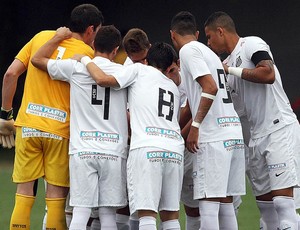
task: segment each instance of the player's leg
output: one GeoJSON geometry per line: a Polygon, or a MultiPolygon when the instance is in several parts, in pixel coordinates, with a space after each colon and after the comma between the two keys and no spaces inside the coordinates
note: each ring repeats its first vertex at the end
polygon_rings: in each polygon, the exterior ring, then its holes
{"type": "Polygon", "coordinates": [[[139,230],[156,230],[156,220],[157,212],[150,210],[138,210],[139,222],[139,230]]]}
{"type": "Polygon", "coordinates": [[[126,207],[119,209],[116,212],[116,219],[118,230],[129,230],[130,228],[129,220],[130,216],[129,206],[127,205],[126,207]]]}
{"type": "Polygon", "coordinates": [[[139,228],[139,218],[137,214],[138,213],[134,213],[130,215],[129,220],[130,230],[138,230],[139,228]]]}
{"type": "Polygon", "coordinates": [[[15,156],[13,174],[13,180],[17,185],[14,208],[11,216],[10,225],[10,229],[14,230],[22,228],[26,230],[30,228],[30,218],[31,210],[35,200],[36,192],[35,185],[37,185],[37,178],[43,177],[42,152],[41,147],[38,143],[37,138],[30,138],[22,137],[22,133],[23,131],[21,127],[17,127],[16,130],[16,139],[15,156]],[[36,150],[40,149],[40,151],[36,150]]]}
{"type": "Polygon", "coordinates": [[[46,198],[45,198],[47,209],[47,218],[46,229],[67,229],[65,210],[66,205],[66,201],[69,190],[69,157],[68,153],[69,141],[68,139],[63,138],[53,135],[47,135],[44,132],[44,136],[50,136],[43,138],[44,159],[45,170],[45,174],[44,178],[47,183],[46,190],[46,198]]]}
{"type": "Polygon", "coordinates": [[[188,230],[199,230],[200,228],[200,221],[199,206],[199,202],[198,200],[194,200],[193,195],[194,186],[193,181],[193,159],[195,156],[195,154],[191,153],[186,149],[184,153],[184,171],[182,188],[181,195],[181,202],[183,203],[185,212],[185,229],[188,230]]]}
{"type": "MultiPolygon", "coordinates": [[[[109,159],[113,156],[110,156],[110,158],[101,160],[99,175],[99,217],[101,225],[101,229],[117,229],[116,216],[116,210],[127,206],[128,202],[127,190],[126,183],[126,167],[127,159],[117,156],[114,157],[114,159],[109,159]]],[[[130,211],[125,209],[123,213],[127,213],[130,211]]],[[[125,219],[128,221],[128,218],[125,219]]]]}
{"type": "MultiPolygon", "coordinates": [[[[243,140],[237,139],[233,139],[235,140],[224,141],[225,150],[227,155],[232,157],[228,159],[229,165],[224,164],[224,167],[229,167],[229,175],[227,179],[228,180],[227,191],[227,198],[220,198],[219,221],[220,229],[238,229],[236,211],[235,205],[237,208],[241,202],[240,196],[246,194],[245,175],[245,164],[244,145],[243,140]]],[[[226,162],[227,157],[225,157],[223,162],[226,162]]],[[[226,180],[226,176],[222,179],[226,180]]],[[[227,172],[225,170],[224,174],[227,172]]]]}
{"type": "Polygon", "coordinates": [[[13,230],[20,229],[21,226],[23,228],[21,229],[29,230],[30,228],[30,218],[31,210],[35,200],[35,195],[33,194],[33,186],[35,182],[33,180],[32,182],[22,183],[17,185],[17,189],[15,199],[15,205],[11,216],[10,225],[10,229],[13,230]]]}
{"type": "Polygon", "coordinates": [[[99,218],[95,218],[95,220],[94,218],[91,224],[90,229],[91,230],[101,230],[101,226],[99,218]]]}
{"type": "Polygon", "coordinates": [[[172,230],[180,229],[179,217],[180,203],[181,193],[183,185],[184,160],[184,153],[169,152],[165,150],[160,151],[165,151],[166,155],[166,160],[165,158],[163,162],[162,178],[163,176],[162,185],[161,196],[159,206],[159,212],[162,223],[163,230],[174,229],[172,230]],[[167,160],[169,155],[172,160],[167,160]]]}
{"type": "Polygon", "coordinates": [[[190,207],[186,205],[184,205],[186,221],[185,222],[185,229],[188,230],[199,230],[200,228],[200,222],[199,205],[199,201],[197,201],[198,206],[197,208],[193,207],[190,207]]]}
{"type": "Polygon", "coordinates": [[[295,204],[293,198],[293,186],[298,184],[297,175],[297,168],[294,161],[295,159],[294,151],[295,153],[295,138],[292,134],[293,126],[290,125],[268,135],[264,137],[256,139],[250,141],[249,146],[255,151],[249,162],[251,165],[249,174],[252,185],[253,191],[257,199],[257,203],[261,214],[262,221],[266,224],[267,228],[273,227],[277,227],[273,224],[276,223],[279,228],[287,227],[296,228],[297,224],[297,217],[295,209],[295,204]]]}
{"type": "Polygon", "coordinates": [[[138,213],[139,221],[139,230],[156,230],[156,218],[159,204],[161,196],[162,182],[162,159],[156,157],[154,152],[158,153],[159,150],[156,148],[138,148],[130,151],[127,161],[127,177],[128,193],[130,210],[131,214],[138,213]],[[143,183],[143,181],[147,181],[147,183],[143,183]]]}

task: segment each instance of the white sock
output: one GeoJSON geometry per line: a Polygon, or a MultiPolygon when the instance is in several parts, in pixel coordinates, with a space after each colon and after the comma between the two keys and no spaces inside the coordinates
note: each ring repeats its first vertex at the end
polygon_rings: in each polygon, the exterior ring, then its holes
{"type": "Polygon", "coordinates": [[[94,219],[92,222],[90,229],[91,230],[100,230],[101,229],[100,220],[98,219],[94,219]]]}
{"type": "Polygon", "coordinates": [[[262,226],[264,224],[267,230],[268,229],[277,229],[279,226],[278,216],[276,211],[274,205],[273,201],[266,201],[256,200],[257,205],[260,211],[261,221],[262,226]]]}
{"type": "Polygon", "coordinates": [[[163,230],[180,230],[180,225],[178,219],[172,219],[174,220],[170,220],[162,222],[162,224],[163,230]]]}
{"type": "Polygon", "coordinates": [[[298,212],[297,214],[297,218],[298,226],[298,230],[300,230],[300,216],[298,212]]]}
{"type": "Polygon", "coordinates": [[[70,225],[72,218],[72,214],[70,213],[66,213],[66,220],[67,228],[71,227],[70,226],[70,225]]]}
{"type": "Polygon", "coordinates": [[[215,202],[203,200],[200,200],[199,203],[199,209],[201,221],[201,225],[200,230],[208,230],[219,229],[219,221],[218,217],[219,213],[220,202],[215,202]]]}
{"type": "Polygon", "coordinates": [[[89,220],[91,212],[91,208],[79,207],[74,207],[73,209],[73,213],[71,222],[69,230],[75,230],[82,229],[86,229],[88,220],[89,220]]]}
{"type": "Polygon", "coordinates": [[[46,230],[46,226],[47,216],[47,211],[46,211],[43,219],[42,230],[46,230]]]}
{"type": "Polygon", "coordinates": [[[139,219],[139,230],[156,230],[156,218],[155,218],[151,216],[145,216],[140,218],[139,219]]]}
{"type": "Polygon", "coordinates": [[[99,210],[99,217],[101,225],[101,230],[115,230],[117,229],[116,218],[116,208],[112,208],[100,207],[99,210]]]}
{"type": "Polygon", "coordinates": [[[129,220],[130,230],[139,230],[139,219],[137,215],[137,213],[132,214],[129,218],[129,220]]]}
{"type": "Polygon", "coordinates": [[[119,230],[128,230],[130,229],[129,222],[129,217],[128,215],[118,214],[117,212],[116,217],[116,221],[118,229],[119,230]]]}
{"type": "Polygon", "coordinates": [[[220,203],[219,216],[219,220],[220,230],[237,230],[238,228],[238,226],[234,208],[233,203],[220,203]]]}
{"type": "Polygon", "coordinates": [[[186,215],[185,229],[188,230],[199,230],[200,228],[200,216],[196,217],[193,217],[186,215]]]}
{"type": "Polygon", "coordinates": [[[297,230],[298,228],[298,221],[295,208],[295,204],[293,199],[292,197],[282,196],[277,196],[273,197],[274,206],[277,212],[279,221],[279,227],[280,229],[284,229],[290,227],[291,230],[297,230]]]}
{"type": "Polygon", "coordinates": [[[267,226],[266,225],[262,219],[261,217],[259,220],[259,224],[260,228],[258,229],[263,230],[267,230],[267,226]]]}

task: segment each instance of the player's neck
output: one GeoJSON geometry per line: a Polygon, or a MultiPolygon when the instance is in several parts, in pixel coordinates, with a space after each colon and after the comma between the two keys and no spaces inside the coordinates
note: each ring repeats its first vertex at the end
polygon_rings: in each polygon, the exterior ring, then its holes
{"type": "Polygon", "coordinates": [[[77,33],[74,33],[73,31],[72,36],[72,37],[78,40],[84,41],[83,36],[81,34],[77,33]]]}
{"type": "Polygon", "coordinates": [[[238,35],[239,34],[230,34],[230,35],[227,39],[227,44],[226,51],[228,54],[232,53],[232,52],[235,48],[240,38],[238,35]]]}
{"type": "Polygon", "coordinates": [[[95,58],[96,56],[108,59],[111,61],[112,61],[114,57],[113,56],[113,55],[105,53],[103,53],[98,51],[96,52],[95,53],[95,58]]]}

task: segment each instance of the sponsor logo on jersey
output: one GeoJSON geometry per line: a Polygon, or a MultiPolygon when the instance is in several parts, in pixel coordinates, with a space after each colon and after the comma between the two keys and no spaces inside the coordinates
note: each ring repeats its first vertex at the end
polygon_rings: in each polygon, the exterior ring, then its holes
{"type": "Polygon", "coordinates": [[[81,131],[80,134],[81,139],[86,141],[89,140],[96,141],[113,142],[119,142],[120,137],[119,134],[115,133],[108,133],[97,131],[81,131]]]}
{"type": "Polygon", "coordinates": [[[26,110],[26,113],[33,115],[34,115],[47,118],[61,122],[66,122],[67,112],[54,108],[49,107],[42,105],[31,103],[29,103],[26,110]]]}
{"type": "Polygon", "coordinates": [[[237,126],[241,126],[240,119],[241,118],[234,116],[236,117],[221,117],[217,118],[217,122],[220,128],[221,127],[228,127],[237,126]]]}
{"type": "Polygon", "coordinates": [[[276,170],[281,170],[286,168],[286,163],[280,163],[278,164],[268,165],[268,169],[269,171],[276,170]]]}
{"type": "Polygon", "coordinates": [[[118,157],[118,156],[110,154],[103,153],[91,151],[82,151],[77,153],[78,157],[80,157],[81,160],[86,159],[97,159],[108,160],[117,161],[118,157]]]}
{"type": "Polygon", "coordinates": [[[51,138],[53,139],[62,140],[63,138],[57,135],[51,133],[45,132],[35,129],[26,127],[22,127],[22,138],[37,137],[51,138]]]}
{"type": "Polygon", "coordinates": [[[181,135],[177,132],[176,131],[167,129],[155,127],[146,127],[146,131],[145,129],[147,135],[157,136],[169,138],[174,139],[181,140],[181,135]]]}
{"type": "Polygon", "coordinates": [[[243,139],[230,139],[232,140],[227,140],[223,141],[224,148],[228,151],[230,151],[234,149],[244,149],[244,143],[243,139]]]}
{"type": "Polygon", "coordinates": [[[160,162],[162,161],[168,163],[174,163],[181,164],[183,160],[183,156],[180,154],[172,152],[162,151],[149,151],[151,152],[147,152],[147,159],[149,159],[151,163],[152,162],[160,162]]]}

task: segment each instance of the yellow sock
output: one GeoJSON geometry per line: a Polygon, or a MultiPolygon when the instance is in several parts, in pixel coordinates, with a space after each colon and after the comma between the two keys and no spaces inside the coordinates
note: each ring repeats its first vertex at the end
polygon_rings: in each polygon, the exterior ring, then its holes
{"type": "Polygon", "coordinates": [[[65,213],[65,208],[66,198],[46,198],[47,211],[47,215],[46,230],[48,229],[55,230],[67,230],[66,220],[65,213]]]}
{"type": "Polygon", "coordinates": [[[35,197],[18,194],[16,194],[15,200],[15,204],[10,223],[10,230],[21,230],[19,229],[26,230],[30,230],[30,216],[31,210],[35,200],[35,197]]]}

